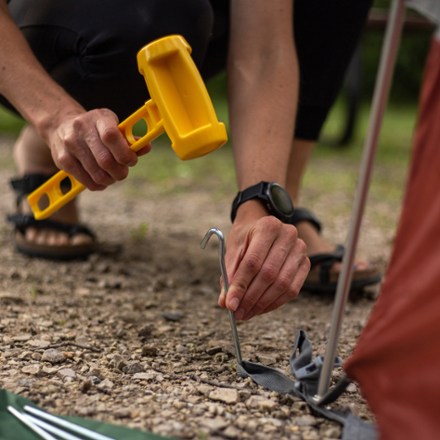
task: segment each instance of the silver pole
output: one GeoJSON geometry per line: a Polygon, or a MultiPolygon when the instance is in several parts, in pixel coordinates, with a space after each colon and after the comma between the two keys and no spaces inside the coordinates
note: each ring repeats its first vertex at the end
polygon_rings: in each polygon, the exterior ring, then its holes
{"type": "Polygon", "coordinates": [[[319,402],[328,391],[337,350],[338,341],[346,304],[351,284],[353,266],[361,223],[368,193],[381,126],[387,102],[402,30],[405,12],[404,0],[393,0],[390,9],[374,93],[368,130],[363,151],[363,155],[360,168],[358,184],[347,241],[346,251],[342,263],[341,273],[338,281],[330,329],[323,366],[321,371],[318,388],[318,393],[315,399],[319,402]]]}

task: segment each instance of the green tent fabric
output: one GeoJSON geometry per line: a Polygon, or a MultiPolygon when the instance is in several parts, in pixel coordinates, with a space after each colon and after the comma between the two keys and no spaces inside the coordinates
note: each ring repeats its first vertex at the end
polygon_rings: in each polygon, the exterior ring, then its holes
{"type": "MultiPolygon", "coordinates": [[[[0,440],[39,440],[40,438],[11,414],[7,409],[9,405],[20,411],[21,411],[25,404],[35,406],[32,402],[20,396],[0,388],[0,440]]],[[[94,420],[75,417],[63,417],[63,418],[86,428],[90,429],[118,440],[171,440],[171,437],[165,437],[142,431],[105,423],[94,420]]]]}

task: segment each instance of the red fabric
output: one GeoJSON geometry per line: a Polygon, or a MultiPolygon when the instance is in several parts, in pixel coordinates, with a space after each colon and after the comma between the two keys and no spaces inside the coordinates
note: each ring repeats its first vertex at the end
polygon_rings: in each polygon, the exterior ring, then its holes
{"type": "Polygon", "coordinates": [[[357,381],[376,419],[381,439],[390,440],[399,439],[435,440],[440,438],[440,41],[433,40],[425,69],[419,106],[418,122],[416,127],[410,173],[394,248],[381,293],[353,354],[345,364],[346,373],[357,381]]]}

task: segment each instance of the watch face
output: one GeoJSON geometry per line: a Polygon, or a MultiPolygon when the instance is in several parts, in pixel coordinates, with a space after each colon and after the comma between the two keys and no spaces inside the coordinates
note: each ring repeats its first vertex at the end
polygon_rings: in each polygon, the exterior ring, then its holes
{"type": "Polygon", "coordinates": [[[292,215],[294,210],[292,202],[286,190],[279,185],[274,183],[273,183],[268,187],[269,196],[275,208],[279,210],[282,214],[288,216],[292,215]]]}

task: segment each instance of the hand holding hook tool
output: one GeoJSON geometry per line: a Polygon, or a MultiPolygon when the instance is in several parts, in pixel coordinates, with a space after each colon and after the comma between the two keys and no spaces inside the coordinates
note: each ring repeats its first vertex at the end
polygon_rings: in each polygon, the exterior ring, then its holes
{"type": "MultiPolygon", "coordinates": [[[[223,233],[219,229],[215,228],[212,228],[207,231],[201,243],[201,248],[204,249],[207,243],[212,235],[216,235],[218,238],[220,243],[219,250],[219,259],[222,279],[223,281],[223,289],[226,295],[229,289],[229,282],[224,259],[225,255],[225,241],[223,233]]],[[[240,366],[242,364],[242,360],[239,337],[238,334],[235,317],[232,311],[228,310],[229,317],[233,338],[237,362],[240,366]]]]}

